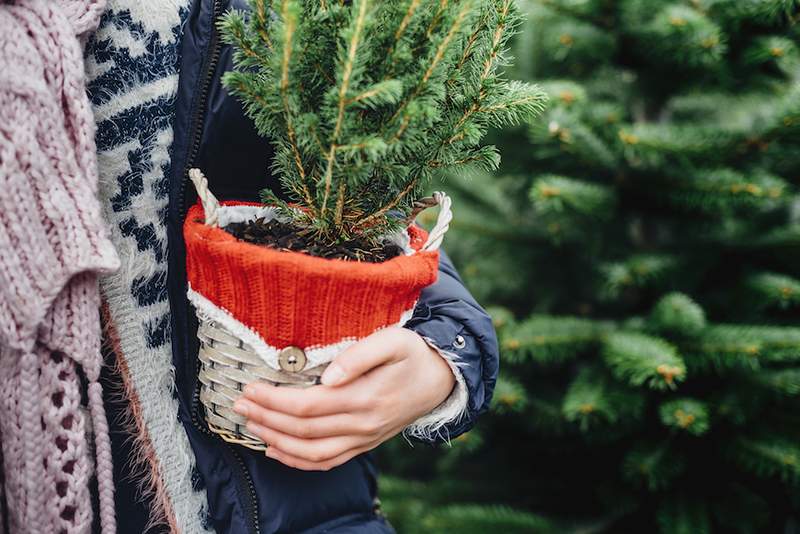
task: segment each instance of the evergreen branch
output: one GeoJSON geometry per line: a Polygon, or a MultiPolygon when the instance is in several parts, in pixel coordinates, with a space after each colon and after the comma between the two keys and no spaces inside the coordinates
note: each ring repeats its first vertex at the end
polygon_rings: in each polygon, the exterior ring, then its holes
{"type": "Polygon", "coordinates": [[[464,21],[472,6],[472,0],[469,0],[465,2],[445,37],[438,47],[433,59],[427,70],[423,76],[414,96],[418,95],[422,88],[428,81],[436,68],[443,58],[446,51],[449,46],[450,42],[460,29],[464,21]]]}
{"type": "Polygon", "coordinates": [[[375,84],[353,97],[347,100],[347,105],[360,104],[364,107],[374,108],[384,104],[390,104],[394,103],[400,98],[402,91],[402,83],[398,80],[385,80],[375,84]]]}
{"type": "Polygon", "coordinates": [[[665,443],[660,441],[655,443],[649,442],[637,444],[626,454],[622,465],[624,477],[629,481],[638,485],[644,485],[651,491],[657,491],[669,487],[675,479],[685,472],[686,464],[684,456],[671,449],[669,440],[665,443]]]}
{"type": "Polygon", "coordinates": [[[578,424],[582,432],[586,432],[599,425],[606,425],[629,424],[642,418],[645,405],[645,397],[643,392],[628,388],[617,382],[608,379],[606,373],[594,366],[585,366],[579,372],[568,388],[563,400],[562,411],[565,418],[570,421],[578,424]]]}
{"type": "Polygon", "coordinates": [[[340,181],[337,193],[337,200],[335,209],[334,220],[335,224],[341,225],[343,216],[343,212],[345,201],[345,197],[346,183],[343,179],[342,181],[340,181]]]}
{"type": "Polygon", "coordinates": [[[698,335],[706,326],[706,318],[703,309],[689,297],[683,293],[673,292],[662,297],[654,307],[648,320],[649,325],[658,331],[688,337],[698,335]]]}
{"type": "Polygon", "coordinates": [[[272,4],[271,0],[261,0],[256,3],[256,16],[258,23],[258,34],[271,51],[273,48],[272,43],[267,30],[268,25],[266,13],[267,9],[266,5],[269,4],[269,8],[272,8],[271,4],[272,4]]]}
{"type": "Polygon", "coordinates": [[[452,504],[445,507],[432,510],[421,518],[422,532],[458,532],[462,534],[483,534],[489,531],[503,532],[505,534],[518,534],[535,532],[541,534],[563,533],[563,528],[549,520],[540,516],[502,506],[459,504],[452,504]]]}
{"type": "Polygon", "coordinates": [[[596,346],[606,332],[614,328],[613,324],[607,322],[595,321],[572,317],[548,316],[534,314],[525,320],[508,326],[501,331],[500,342],[503,359],[517,364],[531,359],[543,365],[552,365],[561,364],[573,360],[591,348],[596,346]]]}
{"type": "MultiPolygon", "coordinates": [[[[402,20],[398,28],[395,33],[394,37],[395,41],[399,41],[402,35],[405,31],[408,25],[416,10],[420,4],[420,0],[412,0],[407,11],[402,20]]],[[[391,55],[391,51],[390,49],[389,55],[391,55]]]]}
{"type": "Polygon", "coordinates": [[[788,369],[766,370],[762,370],[754,374],[753,378],[753,382],[784,396],[796,396],[800,395],[800,368],[786,368],[788,369]]]}
{"type": "Polygon", "coordinates": [[[697,436],[704,434],[709,431],[710,423],[710,417],[707,403],[691,398],[680,398],[668,401],[662,404],[659,409],[659,415],[662,423],[666,426],[697,436]]]}
{"type": "Polygon", "coordinates": [[[491,407],[494,412],[502,414],[516,412],[521,412],[528,406],[528,396],[523,385],[515,379],[503,373],[500,373],[497,380],[491,407]]]}
{"type": "Polygon", "coordinates": [[[661,339],[634,332],[615,332],[607,337],[603,350],[603,356],[606,362],[616,377],[634,386],[646,385],[654,389],[674,389],[679,381],[686,378],[686,365],[673,346],[661,339]]]}
{"type": "Polygon", "coordinates": [[[800,448],[793,440],[781,435],[767,435],[754,437],[740,436],[729,446],[728,454],[735,461],[744,468],[761,477],[767,477],[776,476],[788,482],[796,485],[800,480],[800,448]]]}
{"type": "Polygon", "coordinates": [[[425,33],[427,38],[430,39],[436,26],[439,22],[448,5],[448,0],[440,0],[439,8],[434,16],[431,21],[425,33]]]}
{"type": "Polygon", "coordinates": [[[566,6],[562,3],[554,0],[534,0],[537,2],[555,11],[557,11],[567,15],[577,20],[583,21],[600,28],[605,31],[608,31],[612,28],[614,24],[613,20],[609,20],[598,17],[593,17],[585,14],[576,9],[566,6]]]}
{"type": "Polygon", "coordinates": [[[492,45],[483,66],[479,80],[479,84],[481,88],[477,96],[472,104],[464,113],[453,128],[453,134],[444,144],[449,145],[460,139],[464,135],[459,133],[463,125],[476,113],[478,112],[486,95],[483,85],[486,80],[492,72],[499,52],[506,26],[506,19],[509,15],[513,0],[505,0],[500,10],[499,20],[492,37],[492,45]]]}
{"type": "MultiPolygon", "coordinates": [[[[439,45],[430,64],[419,82],[412,93],[398,108],[392,117],[389,122],[393,122],[405,109],[410,102],[419,95],[440,63],[443,59],[451,41],[460,29],[464,21],[472,6],[472,0],[467,0],[464,4],[461,9],[445,37],[439,45]]],[[[393,137],[393,141],[399,140],[409,122],[404,120],[398,130],[393,137]]],[[[443,0],[443,4],[446,5],[446,0],[443,0]]]]}
{"type": "Polygon", "coordinates": [[[505,30],[506,30],[506,21],[514,0],[505,0],[500,11],[499,23],[495,29],[492,40],[492,44],[489,55],[484,62],[484,68],[481,75],[480,80],[483,81],[487,79],[497,59],[505,30]]]}
{"type": "Polygon", "coordinates": [[[404,198],[413,191],[417,184],[422,173],[421,169],[417,174],[408,184],[405,188],[401,191],[389,202],[371,214],[359,220],[356,224],[362,227],[369,224],[382,217],[392,209],[399,205],[404,198]]]}
{"type": "Polygon", "coordinates": [[[368,0],[360,0],[353,33],[348,48],[347,57],[343,69],[342,79],[338,94],[338,108],[337,117],[332,136],[332,140],[328,154],[325,174],[323,179],[325,186],[322,204],[319,215],[324,218],[331,188],[333,169],[337,144],[341,129],[347,100],[346,96],[349,90],[350,81],[363,27],[367,15],[368,0]]]}
{"type": "Polygon", "coordinates": [[[456,65],[456,69],[454,72],[454,74],[462,69],[465,63],[470,56],[477,40],[481,32],[485,26],[485,17],[484,19],[470,36],[467,41],[465,48],[460,59],[456,65]]]}
{"type": "MultiPolygon", "coordinates": [[[[284,24],[283,52],[281,66],[280,90],[286,123],[288,140],[305,199],[309,209],[316,213],[316,207],[307,184],[306,174],[298,147],[289,101],[289,72],[293,43],[293,38],[297,25],[296,14],[290,11],[290,0],[283,0],[281,14],[284,24]]],[[[261,104],[266,107],[266,101],[261,104]]]]}
{"type": "Polygon", "coordinates": [[[693,499],[683,495],[673,496],[661,500],[656,515],[659,532],[663,534],[710,534],[712,530],[708,507],[702,499],[693,499]]]}

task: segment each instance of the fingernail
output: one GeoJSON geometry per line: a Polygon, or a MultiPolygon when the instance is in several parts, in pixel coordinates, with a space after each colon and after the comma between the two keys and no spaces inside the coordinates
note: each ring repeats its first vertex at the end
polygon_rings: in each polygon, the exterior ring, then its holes
{"type": "Polygon", "coordinates": [[[265,428],[260,425],[259,424],[248,421],[245,426],[250,433],[258,435],[258,434],[265,428]]]}
{"type": "Polygon", "coordinates": [[[235,402],[233,408],[234,412],[242,416],[247,417],[249,410],[248,403],[245,401],[240,399],[235,402]]]}
{"type": "Polygon", "coordinates": [[[345,375],[343,370],[338,365],[334,364],[330,364],[325,371],[322,376],[320,380],[323,385],[329,386],[333,386],[339,383],[344,379],[345,375]]]}

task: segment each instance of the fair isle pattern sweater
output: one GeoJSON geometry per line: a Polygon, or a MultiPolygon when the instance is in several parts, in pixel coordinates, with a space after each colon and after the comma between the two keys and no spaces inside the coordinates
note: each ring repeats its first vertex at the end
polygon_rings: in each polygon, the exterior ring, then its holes
{"type": "Polygon", "coordinates": [[[174,388],[167,291],[167,242],[165,230],[174,108],[177,87],[181,28],[189,7],[189,0],[109,0],[98,31],[88,40],[86,51],[88,89],[97,125],[97,141],[101,203],[123,266],[118,273],[101,280],[107,341],[114,352],[123,392],[131,407],[127,422],[136,441],[136,455],[145,473],[144,489],[150,492],[155,509],[152,522],[165,522],[172,532],[199,533],[208,531],[205,520],[207,507],[205,493],[192,487],[194,456],[184,430],[177,416],[178,406],[172,392],[174,388]]]}

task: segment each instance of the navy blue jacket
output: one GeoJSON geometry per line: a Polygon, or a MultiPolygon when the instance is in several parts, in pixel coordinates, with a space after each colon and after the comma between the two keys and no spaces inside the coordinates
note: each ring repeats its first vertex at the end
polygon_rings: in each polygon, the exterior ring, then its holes
{"type": "MultiPolygon", "coordinates": [[[[169,192],[168,234],[169,254],[169,295],[172,314],[172,343],[180,414],[197,458],[198,480],[207,490],[210,522],[218,533],[337,532],[393,532],[376,508],[376,470],[370,454],[363,454],[328,472],[307,472],[289,468],[254,451],[225,443],[207,430],[198,401],[196,320],[186,298],[185,252],[181,228],[187,210],[195,201],[193,188],[187,186],[187,169],[200,167],[210,179],[211,190],[221,199],[255,200],[261,188],[281,189],[269,170],[273,151],[267,141],[257,135],[250,120],[244,117],[240,103],[224,91],[219,76],[231,68],[231,49],[221,43],[214,20],[230,7],[245,8],[241,0],[195,0],[184,29],[169,192]]],[[[498,370],[498,347],[491,320],[467,291],[448,258],[443,254],[437,283],[424,290],[413,317],[406,326],[434,341],[440,347],[458,354],[466,364],[461,368],[470,393],[468,417],[445,428],[451,438],[471,429],[478,415],[487,409],[498,370]],[[458,335],[464,337],[465,345],[453,346],[458,335]]]]}

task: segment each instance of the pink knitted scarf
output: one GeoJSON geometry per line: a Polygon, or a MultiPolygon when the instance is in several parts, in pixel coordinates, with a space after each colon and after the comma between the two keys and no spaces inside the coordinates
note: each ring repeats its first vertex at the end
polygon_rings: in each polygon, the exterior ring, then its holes
{"type": "Polygon", "coordinates": [[[98,275],[116,270],[119,261],[104,228],[98,201],[93,115],[85,93],[84,70],[80,38],[97,25],[105,0],[17,0],[0,4],[0,426],[7,522],[11,532],[60,533],[90,533],[94,516],[90,488],[93,473],[98,481],[100,523],[104,533],[115,532],[111,452],[99,378],[101,368],[98,275]]]}

